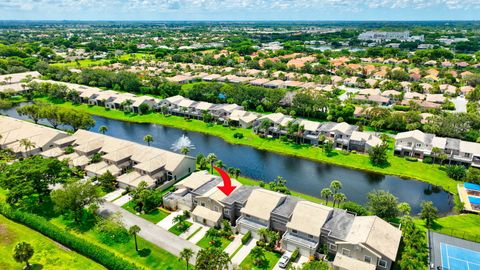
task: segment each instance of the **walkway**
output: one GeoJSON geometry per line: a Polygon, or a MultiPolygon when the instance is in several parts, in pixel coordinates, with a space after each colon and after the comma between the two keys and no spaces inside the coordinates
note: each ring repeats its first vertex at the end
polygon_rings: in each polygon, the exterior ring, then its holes
{"type": "Polygon", "coordinates": [[[194,244],[198,243],[205,235],[209,228],[209,227],[203,225],[195,222],[192,222],[192,226],[185,232],[181,235],[179,236],[185,239],[189,238],[191,236],[191,237],[188,241],[194,244]],[[200,229],[198,232],[196,231],[199,229],[200,229]],[[194,234],[193,236],[190,235],[194,234]]]}
{"type": "Polygon", "coordinates": [[[256,245],[257,240],[255,239],[251,239],[246,245],[242,246],[242,247],[235,255],[231,260],[233,266],[239,266],[243,260],[247,257],[250,252],[256,245]]]}
{"type": "MultiPolygon", "coordinates": [[[[121,221],[127,229],[134,225],[140,226],[141,230],[138,235],[143,238],[152,243],[174,255],[179,257],[179,253],[185,248],[190,248],[196,253],[201,249],[192,243],[181,238],[156,225],[125,210],[120,207],[108,202],[104,202],[99,208],[98,213],[103,216],[107,217],[115,213],[119,213],[121,221]]],[[[195,264],[195,259],[193,256],[191,263],[195,264]]]]}
{"type": "Polygon", "coordinates": [[[166,230],[168,230],[176,224],[172,221],[175,217],[183,214],[183,211],[176,211],[178,212],[173,212],[162,220],[156,224],[158,226],[166,230]]]}

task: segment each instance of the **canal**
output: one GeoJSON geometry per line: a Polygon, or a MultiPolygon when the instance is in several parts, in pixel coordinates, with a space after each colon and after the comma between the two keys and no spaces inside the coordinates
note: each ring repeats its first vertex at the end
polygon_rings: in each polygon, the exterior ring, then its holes
{"type": "MultiPolygon", "coordinates": [[[[184,131],[179,129],[152,124],[144,124],[125,122],[97,116],[93,116],[97,124],[91,130],[97,133],[100,126],[104,125],[108,127],[107,135],[140,143],[144,143],[142,138],[147,134],[151,134],[154,139],[151,146],[169,150],[174,142],[183,134],[189,137],[195,147],[189,154],[195,156],[200,153],[204,154],[213,153],[228,166],[239,168],[243,176],[268,182],[274,180],[278,175],[287,180],[287,185],[290,189],[313,196],[320,197],[320,191],[329,185],[332,180],[340,180],[343,185],[341,192],[345,193],[348,199],[361,204],[366,203],[368,193],[375,189],[387,190],[399,198],[399,202],[408,202],[412,208],[412,215],[420,211],[420,205],[423,200],[432,200],[441,213],[448,213],[453,207],[452,197],[449,193],[431,185],[420,181],[409,179],[404,179],[398,176],[386,175],[347,168],[340,166],[312,161],[300,158],[286,156],[266,151],[258,150],[248,146],[230,144],[217,137],[195,132],[184,131]]],[[[16,109],[0,110],[2,114],[17,118],[24,118],[17,114],[16,109]]]]}

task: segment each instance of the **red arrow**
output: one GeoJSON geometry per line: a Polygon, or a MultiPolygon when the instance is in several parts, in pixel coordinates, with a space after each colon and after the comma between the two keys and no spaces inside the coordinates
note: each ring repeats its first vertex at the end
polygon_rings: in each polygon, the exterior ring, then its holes
{"type": "Polygon", "coordinates": [[[214,167],[214,168],[221,176],[223,180],[224,185],[222,186],[218,186],[218,187],[224,194],[228,196],[235,190],[236,186],[232,186],[231,184],[231,180],[228,174],[223,170],[215,166],[214,167]]]}

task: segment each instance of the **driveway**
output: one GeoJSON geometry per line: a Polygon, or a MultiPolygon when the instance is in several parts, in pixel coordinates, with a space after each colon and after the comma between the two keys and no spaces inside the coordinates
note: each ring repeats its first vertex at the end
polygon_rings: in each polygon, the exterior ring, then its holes
{"type": "Polygon", "coordinates": [[[238,247],[242,245],[241,238],[244,236],[241,234],[237,234],[232,242],[226,247],[224,251],[231,256],[237,249],[238,247]]]}
{"type": "Polygon", "coordinates": [[[246,245],[242,246],[242,248],[237,252],[233,258],[231,258],[232,266],[239,266],[243,260],[247,257],[250,252],[256,245],[257,240],[252,238],[246,245]]]}
{"type": "Polygon", "coordinates": [[[192,243],[196,244],[199,241],[204,237],[209,228],[209,227],[203,225],[199,223],[195,222],[192,221],[192,226],[189,227],[185,232],[180,235],[181,238],[186,239],[192,243]],[[189,239],[187,238],[192,237],[189,239]]]}
{"type": "Polygon", "coordinates": [[[176,211],[178,212],[173,212],[162,220],[156,224],[158,226],[166,230],[168,230],[176,224],[172,221],[175,217],[183,214],[183,211],[176,211]]]}
{"type": "Polygon", "coordinates": [[[128,194],[125,195],[113,201],[112,203],[118,206],[122,206],[127,203],[131,200],[132,200],[132,197],[128,194]]]}
{"type": "MultiPolygon", "coordinates": [[[[120,219],[126,228],[129,228],[134,225],[140,226],[141,230],[138,234],[139,236],[178,257],[180,253],[184,248],[190,248],[196,253],[201,249],[194,244],[179,237],[156,225],[125,210],[120,207],[108,202],[104,202],[99,208],[98,213],[102,216],[107,217],[118,212],[120,215],[120,219]]],[[[193,256],[191,263],[195,264],[195,256],[193,256]]]]}
{"type": "Polygon", "coordinates": [[[114,191],[109,193],[102,197],[107,201],[110,202],[120,197],[125,190],[120,188],[115,190],[114,191]]]}

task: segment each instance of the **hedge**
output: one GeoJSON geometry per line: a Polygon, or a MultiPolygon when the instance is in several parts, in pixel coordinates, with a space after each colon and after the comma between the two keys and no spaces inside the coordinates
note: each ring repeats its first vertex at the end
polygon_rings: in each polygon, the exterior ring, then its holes
{"type": "Polygon", "coordinates": [[[37,215],[16,210],[4,203],[0,203],[0,214],[16,222],[20,223],[33,229],[69,248],[101,264],[109,269],[116,270],[130,270],[141,269],[140,267],[119,257],[110,251],[88,241],[78,237],[62,229],[55,225],[50,223],[44,218],[37,215]]]}
{"type": "Polygon", "coordinates": [[[246,245],[245,244],[251,239],[251,233],[252,232],[248,231],[247,232],[241,239],[242,244],[246,245]]]}
{"type": "Polygon", "coordinates": [[[292,262],[296,261],[299,255],[299,250],[297,247],[293,252],[290,258],[290,259],[292,262]]]}

